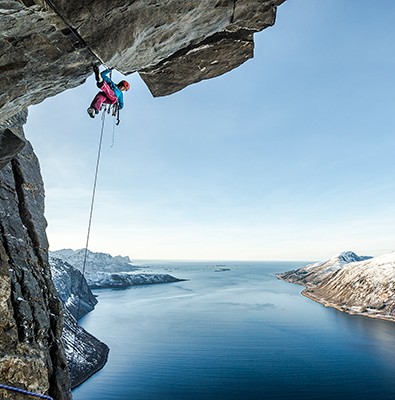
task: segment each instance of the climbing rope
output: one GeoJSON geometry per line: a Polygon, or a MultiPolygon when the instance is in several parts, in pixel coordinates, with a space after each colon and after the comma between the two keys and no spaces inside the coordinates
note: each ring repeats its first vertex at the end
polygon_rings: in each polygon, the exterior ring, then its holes
{"type": "MultiPolygon", "coordinates": [[[[90,213],[88,227],[86,242],[85,249],[83,265],[82,274],[83,275],[85,274],[87,255],[90,236],[91,226],[93,214],[94,204],[96,192],[98,174],[100,161],[101,151],[102,147],[103,137],[105,121],[105,112],[102,115],[102,121],[100,138],[99,143],[97,159],[96,164],[94,182],[92,195],[91,202],[90,213]]],[[[79,308],[78,310],[77,317],[79,313],[79,308]]],[[[80,302],[79,305],[80,308],[80,302]]]]}
{"type": "Polygon", "coordinates": [[[2,389],[13,392],[22,394],[28,396],[36,397],[38,398],[50,400],[54,400],[52,397],[36,393],[25,390],[10,386],[2,384],[0,384],[0,389],[2,389]]]}
{"type": "MultiPolygon", "coordinates": [[[[85,247],[81,279],[78,293],[81,293],[86,267],[87,257],[90,235],[93,213],[96,191],[100,160],[103,138],[105,122],[105,117],[106,113],[104,111],[102,114],[102,120],[100,137],[97,158],[95,172],[93,188],[91,200],[90,212],[89,219],[86,242],[85,247]]],[[[75,350],[72,353],[72,358],[70,364],[70,378],[73,378],[74,363],[75,355],[75,350]]],[[[81,303],[81,296],[78,296],[78,302],[76,318],[78,319],[80,311],[81,303]]],[[[74,336],[73,345],[73,349],[77,348],[76,347],[77,335],[77,331],[75,331],[74,336]]]]}

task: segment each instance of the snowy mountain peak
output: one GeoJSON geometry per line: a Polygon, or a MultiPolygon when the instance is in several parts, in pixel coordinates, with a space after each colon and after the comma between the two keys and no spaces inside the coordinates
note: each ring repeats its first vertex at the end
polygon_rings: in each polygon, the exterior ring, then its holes
{"type": "Polygon", "coordinates": [[[364,260],[371,258],[372,257],[366,256],[359,256],[355,253],[351,251],[345,251],[340,253],[339,253],[331,258],[330,260],[336,260],[343,264],[346,263],[363,261],[364,260]]]}
{"type": "Polygon", "coordinates": [[[306,285],[316,285],[330,276],[335,272],[340,270],[351,263],[361,262],[373,258],[368,256],[359,256],[355,253],[351,251],[345,251],[335,255],[329,259],[323,262],[319,262],[311,264],[297,270],[290,271],[277,275],[282,279],[295,283],[306,285]]]}

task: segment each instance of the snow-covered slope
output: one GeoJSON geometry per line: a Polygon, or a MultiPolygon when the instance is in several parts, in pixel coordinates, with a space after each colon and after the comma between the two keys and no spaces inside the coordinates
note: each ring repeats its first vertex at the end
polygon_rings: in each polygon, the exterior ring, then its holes
{"type": "Polygon", "coordinates": [[[74,250],[70,249],[61,250],[50,252],[50,256],[61,259],[81,271],[82,271],[86,251],[86,256],[85,273],[88,275],[99,271],[102,272],[114,272],[131,271],[137,269],[132,264],[128,256],[116,256],[114,257],[109,254],[105,253],[92,252],[85,249],[74,250]]]}
{"type": "Polygon", "coordinates": [[[50,256],[49,260],[50,262],[52,277],[55,287],[62,302],[77,320],[91,311],[92,311],[97,303],[97,299],[91,292],[85,279],[80,271],[76,269],[68,263],[58,258],[50,256]]]}
{"type": "Polygon", "coordinates": [[[335,255],[328,260],[323,262],[319,262],[311,264],[299,269],[290,271],[284,273],[278,274],[278,277],[287,281],[307,286],[310,284],[316,285],[335,272],[343,268],[347,264],[362,261],[371,258],[367,256],[359,256],[351,251],[346,251],[335,255]]]}
{"type": "Polygon", "coordinates": [[[89,281],[88,281],[90,288],[94,289],[101,288],[124,288],[132,286],[165,283],[177,282],[181,280],[172,276],[168,274],[147,274],[125,273],[113,273],[99,272],[94,275],[89,276],[89,281]]]}
{"type": "Polygon", "coordinates": [[[307,283],[304,275],[307,268],[312,266],[304,267],[299,275],[301,278],[297,282],[298,271],[290,271],[289,273],[281,274],[279,278],[295,283],[303,284],[307,287],[302,293],[308,297],[325,305],[333,307],[351,314],[357,314],[372,317],[386,319],[395,321],[395,252],[384,255],[355,262],[343,263],[340,268],[336,268],[332,271],[325,274],[324,279],[322,273],[322,268],[314,269],[313,267],[307,283]],[[317,272],[317,278],[313,275],[317,272]]]}
{"type": "Polygon", "coordinates": [[[65,322],[62,337],[70,370],[71,381],[72,387],[75,387],[82,383],[99,370],[106,364],[109,351],[109,347],[93,336],[80,326],[79,326],[71,313],[66,309],[64,314],[65,322]]]}

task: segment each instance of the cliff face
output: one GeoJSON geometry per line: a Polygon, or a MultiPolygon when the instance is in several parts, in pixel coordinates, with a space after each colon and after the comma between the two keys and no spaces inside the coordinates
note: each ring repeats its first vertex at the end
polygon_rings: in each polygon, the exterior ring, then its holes
{"type": "Polygon", "coordinates": [[[69,310],[66,308],[64,313],[65,321],[63,335],[63,340],[66,350],[67,357],[70,367],[70,374],[71,386],[74,388],[82,383],[102,368],[103,368],[107,361],[109,350],[108,346],[99,340],[77,324],[76,320],[69,310]]]}
{"type": "MultiPolygon", "coordinates": [[[[69,399],[69,381],[63,346],[60,340],[63,322],[60,304],[52,284],[47,253],[48,245],[45,232],[46,226],[44,215],[44,200],[42,182],[39,172],[38,161],[34,155],[31,147],[28,142],[23,150],[0,171],[0,309],[0,382],[42,393],[50,393],[57,399],[69,399]]],[[[3,399],[19,398],[6,393],[1,393],[3,399]]]]}
{"type": "Polygon", "coordinates": [[[70,368],[70,374],[71,386],[75,387],[79,385],[104,366],[107,360],[109,350],[108,346],[89,333],[77,324],[77,320],[92,311],[98,302],[96,298],[91,291],[82,273],[66,262],[54,257],[50,257],[50,262],[53,280],[56,289],[60,299],[64,306],[64,316],[65,322],[62,337],[66,352],[68,364],[70,368]]]}
{"type": "Polygon", "coordinates": [[[81,272],[68,263],[60,259],[50,256],[50,262],[52,277],[56,290],[61,301],[76,320],[78,320],[93,310],[98,302],[96,298],[91,291],[85,278],[81,272]]]}
{"type": "MultiPolygon", "coordinates": [[[[90,74],[92,64],[104,64],[127,74],[138,71],[154,96],[167,95],[195,82],[216,76],[234,68],[253,56],[253,34],[275,23],[276,7],[285,0],[115,0],[110,2],[87,0],[7,0],[0,3],[0,74],[0,169],[0,262],[0,382],[34,391],[51,394],[56,400],[70,399],[69,381],[64,350],[60,340],[63,322],[61,308],[51,281],[47,254],[48,246],[45,234],[44,193],[38,164],[31,147],[24,138],[22,127],[26,119],[28,106],[39,103],[46,98],[83,83],[90,74]]],[[[0,390],[1,398],[21,398],[0,390]]]]}

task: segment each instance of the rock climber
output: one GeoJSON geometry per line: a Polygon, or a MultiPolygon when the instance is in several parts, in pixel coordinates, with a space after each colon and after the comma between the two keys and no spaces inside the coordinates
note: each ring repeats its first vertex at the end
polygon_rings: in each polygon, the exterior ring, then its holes
{"type": "Polygon", "coordinates": [[[129,91],[130,85],[127,81],[123,80],[116,84],[113,82],[109,76],[111,69],[106,69],[100,73],[99,68],[96,64],[93,68],[97,85],[100,90],[94,98],[90,106],[87,110],[88,113],[91,118],[94,118],[99,112],[103,103],[108,104],[117,104],[118,108],[122,109],[124,105],[123,96],[123,91],[129,91]]]}

